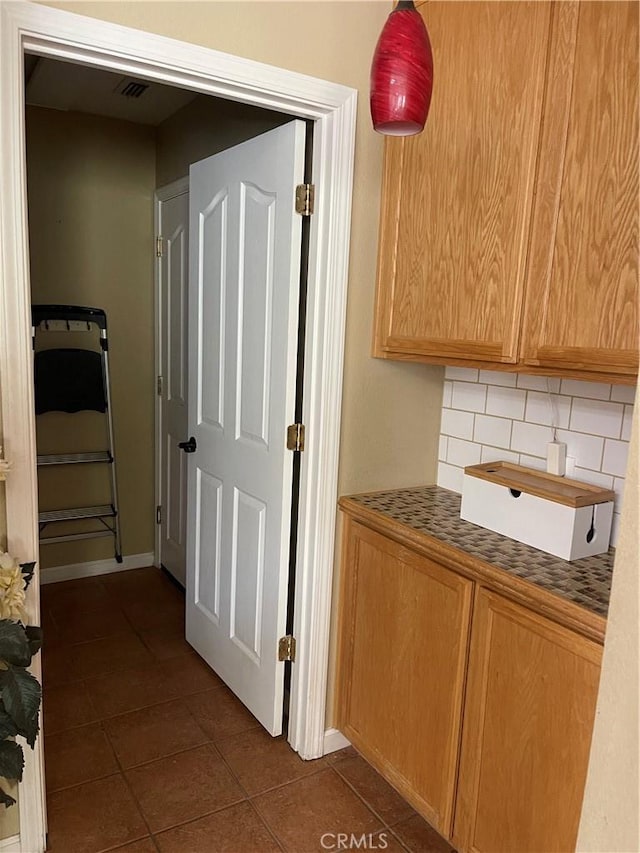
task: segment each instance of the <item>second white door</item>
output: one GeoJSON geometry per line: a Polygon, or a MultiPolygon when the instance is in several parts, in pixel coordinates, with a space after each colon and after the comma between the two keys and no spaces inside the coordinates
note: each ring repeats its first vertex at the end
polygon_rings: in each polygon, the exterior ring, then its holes
{"type": "Polygon", "coordinates": [[[301,238],[301,218],[295,211],[295,189],[304,177],[305,125],[296,120],[190,167],[189,335],[189,436],[194,438],[195,452],[188,454],[187,584],[187,639],[272,735],[281,733],[285,664],[278,662],[278,639],[285,632],[289,560],[293,454],[286,449],[286,427],[294,418],[301,238]]]}
{"type": "Polygon", "coordinates": [[[177,444],[185,438],[187,431],[187,318],[188,296],[188,192],[182,193],[159,199],[157,203],[157,222],[162,241],[162,252],[159,262],[159,295],[160,375],[159,379],[160,455],[160,480],[159,484],[160,508],[160,562],[183,586],[186,581],[186,519],[187,513],[186,490],[186,459],[177,444]]]}

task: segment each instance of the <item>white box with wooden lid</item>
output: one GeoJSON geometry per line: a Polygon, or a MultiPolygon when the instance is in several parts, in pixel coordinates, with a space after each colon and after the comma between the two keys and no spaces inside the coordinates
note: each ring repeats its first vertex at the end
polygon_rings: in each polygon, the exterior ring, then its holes
{"type": "Polygon", "coordinates": [[[463,482],[461,518],[566,560],[574,560],[608,551],[612,524],[614,492],[592,485],[505,462],[500,461],[466,467],[463,482]]]}

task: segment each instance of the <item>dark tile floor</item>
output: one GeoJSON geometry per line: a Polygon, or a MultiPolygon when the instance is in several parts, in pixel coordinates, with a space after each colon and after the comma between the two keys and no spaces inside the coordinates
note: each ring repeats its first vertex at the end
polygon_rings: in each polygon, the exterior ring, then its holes
{"type": "Polygon", "coordinates": [[[274,850],[295,853],[338,849],[337,833],[367,837],[367,849],[421,853],[448,853],[452,848],[351,748],[314,761],[302,761],[282,738],[273,739],[184,641],[184,596],[159,569],[149,568],[42,587],[45,752],[50,852],[55,853],[96,853],[113,850],[129,853],[267,853],[274,850]]]}

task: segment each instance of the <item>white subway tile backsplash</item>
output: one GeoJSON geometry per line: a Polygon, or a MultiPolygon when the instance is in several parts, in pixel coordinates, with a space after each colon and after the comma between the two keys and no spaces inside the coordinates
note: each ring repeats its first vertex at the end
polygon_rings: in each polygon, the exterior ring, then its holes
{"type": "Polygon", "coordinates": [[[517,374],[517,387],[522,389],[533,390],[542,392],[559,393],[561,380],[558,378],[533,375],[517,374]]]}
{"type": "Polygon", "coordinates": [[[594,471],[576,466],[573,473],[572,478],[579,481],[584,482],[606,489],[613,489],[613,477],[608,474],[604,474],[598,471],[594,471]]]}
{"type": "Polygon", "coordinates": [[[472,442],[454,438],[449,438],[447,454],[447,463],[463,467],[480,463],[481,455],[481,446],[472,442]]]}
{"type": "Polygon", "coordinates": [[[547,425],[553,425],[560,428],[568,428],[571,409],[571,397],[532,391],[528,391],[525,413],[525,420],[532,423],[547,425]]]}
{"type": "Polygon", "coordinates": [[[546,449],[548,442],[552,440],[553,436],[552,430],[549,427],[520,421],[514,421],[512,430],[511,445],[512,450],[534,456],[542,457],[546,457],[546,449]]]}
{"type": "Polygon", "coordinates": [[[483,384],[474,384],[469,382],[453,381],[452,406],[454,408],[472,412],[485,412],[487,386],[483,384]]]}
{"type": "Polygon", "coordinates": [[[614,488],[616,495],[612,543],[616,543],[632,419],[635,388],[556,378],[452,367],[447,367],[445,374],[441,435],[439,448],[438,485],[458,492],[462,491],[464,467],[482,462],[506,461],[540,470],[546,470],[547,443],[553,439],[552,423],[556,424],[556,439],[567,444],[567,476],[607,488],[614,488]]]}
{"type": "Polygon", "coordinates": [[[611,388],[611,393],[610,400],[625,403],[632,405],[634,404],[636,395],[636,386],[613,385],[611,388]]]}
{"type": "Polygon", "coordinates": [[[624,410],[622,430],[621,433],[621,438],[626,441],[630,441],[631,437],[633,415],[634,407],[630,405],[626,405],[624,410]]]}
{"type": "Polygon", "coordinates": [[[443,409],[442,414],[441,433],[445,435],[466,439],[472,439],[474,426],[474,413],[453,409],[443,409]]]}
{"type": "Polygon", "coordinates": [[[532,468],[537,470],[546,471],[546,459],[541,458],[524,454],[520,454],[519,459],[519,464],[525,467],[532,468]]]}
{"type": "Polygon", "coordinates": [[[577,433],[566,430],[557,430],[557,440],[567,443],[567,457],[574,457],[580,466],[594,470],[601,470],[602,456],[604,445],[604,439],[597,436],[593,436],[582,433],[577,433]]]}
{"type": "Polygon", "coordinates": [[[451,407],[452,397],[452,382],[448,380],[444,380],[443,397],[443,407],[447,408],[451,407]]]}
{"type": "Polygon", "coordinates": [[[483,444],[496,445],[507,448],[509,447],[510,443],[512,420],[486,415],[476,414],[473,435],[474,441],[483,444]]]}
{"type": "Polygon", "coordinates": [[[522,419],[524,416],[526,396],[526,392],[522,390],[489,385],[487,389],[486,412],[488,414],[514,419],[522,419]]]}
{"type": "Polygon", "coordinates": [[[610,439],[606,439],[605,442],[602,466],[602,471],[620,477],[624,477],[626,472],[628,451],[629,446],[628,442],[624,441],[610,439]]]}
{"type": "Polygon", "coordinates": [[[570,430],[607,437],[619,438],[621,434],[624,406],[619,403],[579,398],[575,398],[573,402],[570,423],[570,430]]]}
{"type": "Polygon", "coordinates": [[[440,462],[438,465],[437,484],[443,488],[462,494],[463,477],[464,473],[463,468],[440,462]]]}
{"type": "Polygon", "coordinates": [[[451,366],[447,366],[445,369],[445,378],[450,379],[474,382],[478,382],[478,370],[474,369],[451,366]]]}
{"type": "Polygon", "coordinates": [[[502,448],[491,446],[487,446],[483,445],[481,449],[481,462],[483,463],[487,462],[502,461],[510,462],[514,464],[519,464],[519,454],[513,452],[502,448]]]}
{"type": "Polygon", "coordinates": [[[585,398],[603,400],[610,400],[612,386],[609,384],[571,379],[562,379],[561,390],[562,394],[585,398]]]}
{"type": "Polygon", "coordinates": [[[505,373],[497,371],[493,371],[479,370],[479,381],[488,384],[510,387],[515,387],[517,380],[517,374],[505,373]]]}

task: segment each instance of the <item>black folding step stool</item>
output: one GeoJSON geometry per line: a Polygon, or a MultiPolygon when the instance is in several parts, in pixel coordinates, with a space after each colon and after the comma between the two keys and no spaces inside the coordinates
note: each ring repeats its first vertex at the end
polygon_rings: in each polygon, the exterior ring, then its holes
{"type": "Polygon", "coordinates": [[[122,562],[120,525],[118,506],[108,351],[107,320],[105,311],[96,308],[61,305],[32,305],[32,330],[34,353],[34,376],[36,415],[54,411],[73,413],[93,410],[106,416],[106,448],[88,452],[71,452],[37,455],[38,468],[76,464],[108,464],[110,471],[110,503],[97,506],[85,506],[39,512],[40,545],[109,536],[114,536],[115,561],[122,562]],[[50,331],[87,333],[90,343],[98,332],[99,349],[67,348],[36,349],[36,336],[50,331]],[[92,519],[96,521],[95,529],[57,535],[43,535],[46,527],[57,522],[82,522],[92,519]]]}

